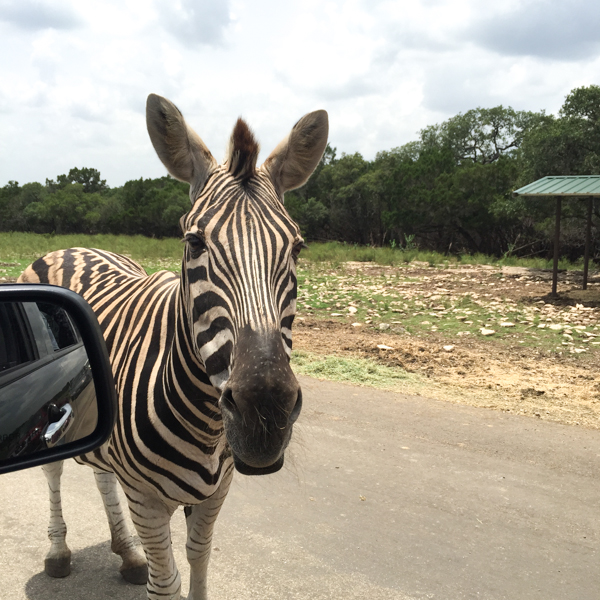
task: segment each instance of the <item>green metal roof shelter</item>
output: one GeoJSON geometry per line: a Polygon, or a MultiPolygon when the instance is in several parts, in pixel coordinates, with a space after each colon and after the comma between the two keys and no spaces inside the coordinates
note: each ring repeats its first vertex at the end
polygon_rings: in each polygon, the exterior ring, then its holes
{"type": "Polygon", "coordinates": [[[548,176],[538,180],[513,192],[513,196],[544,197],[556,197],[556,217],[554,249],[552,295],[557,296],[558,260],[562,198],[588,198],[585,248],[584,259],[583,290],[587,289],[588,268],[591,232],[591,222],[593,202],[595,197],[600,197],[600,175],[591,175],[589,176],[548,176]]]}

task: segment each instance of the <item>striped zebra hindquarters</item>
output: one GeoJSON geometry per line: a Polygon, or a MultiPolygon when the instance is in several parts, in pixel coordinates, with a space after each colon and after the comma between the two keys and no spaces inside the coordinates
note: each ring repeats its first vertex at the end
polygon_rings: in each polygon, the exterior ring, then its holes
{"type": "MultiPolygon", "coordinates": [[[[96,469],[98,486],[111,491],[110,473],[114,471],[125,492],[133,521],[148,559],[148,599],[180,598],[180,579],[171,548],[170,519],[177,506],[185,505],[188,531],[187,556],[191,568],[190,600],[203,600],[207,597],[206,578],[213,527],[235,469],[251,476],[279,471],[302,403],[299,385],[290,368],[291,332],[296,300],[295,262],[304,240],[283,206],[283,193],[304,183],[318,164],[327,142],[327,114],[320,110],[303,117],[260,167],[256,168],[258,144],[242,119],[235,125],[225,163],[218,165],[198,135],[188,127],[178,109],[164,98],[150,94],[147,105],[147,126],[153,145],[170,174],[190,184],[191,211],[181,219],[185,245],[181,277],[163,271],[149,276],[131,260],[105,251],[73,249],[45,256],[26,269],[22,281],[46,281],[69,287],[87,298],[98,317],[109,349],[119,400],[119,413],[113,436],[106,446],[80,459],[96,469]]],[[[132,550],[131,545],[113,538],[113,546],[132,550]]],[[[134,560],[138,576],[140,564],[134,560]]]]}

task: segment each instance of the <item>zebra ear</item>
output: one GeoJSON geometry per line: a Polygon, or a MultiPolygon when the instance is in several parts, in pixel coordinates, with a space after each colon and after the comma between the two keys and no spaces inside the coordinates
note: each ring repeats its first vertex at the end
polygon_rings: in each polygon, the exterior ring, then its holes
{"type": "Polygon", "coordinates": [[[155,94],[150,94],[147,99],[146,110],[147,127],[150,138],[158,156],[169,172],[174,178],[190,183],[191,191],[197,194],[204,185],[210,173],[217,163],[202,140],[192,129],[188,127],[179,109],[170,101],[155,94]]]}
{"type": "Polygon", "coordinates": [[[282,194],[286,191],[302,186],[308,179],[319,162],[326,147],[328,135],[328,113],[324,110],[319,110],[310,113],[301,118],[294,126],[288,136],[282,140],[266,160],[261,168],[268,172],[278,192],[282,194]]]}

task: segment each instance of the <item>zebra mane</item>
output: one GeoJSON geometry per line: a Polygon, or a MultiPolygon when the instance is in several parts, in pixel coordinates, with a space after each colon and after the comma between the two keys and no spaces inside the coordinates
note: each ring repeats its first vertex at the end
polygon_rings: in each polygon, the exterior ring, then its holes
{"type": "Polygon", "coordinates": [[[228,170],[234,177],[238,177],[245,181],[254,175],[259,151],[259,145],[254,136],[253,132],[242,118],[238,118],[231,137],[227,157],[228,170]]]}

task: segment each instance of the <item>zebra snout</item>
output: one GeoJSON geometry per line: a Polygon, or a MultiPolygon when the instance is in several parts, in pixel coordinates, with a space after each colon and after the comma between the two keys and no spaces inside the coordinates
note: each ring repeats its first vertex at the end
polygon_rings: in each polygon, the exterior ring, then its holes
{"type": "Polygon", "coordinates": [[[281,392],[265,391],[264,396],[271,401],[262,403],[259,394],[254,394],[254,398],[244,397],[243,390],[235,390],[231,387],[227,386],[223,391],[218,404],[227,418],[235,420],[253,420],[248,416],[255,412],[259,421],[263,422],[271,420],[276,423],[279,429],[283,429],[294,424],[297,420],[300,414],[302,406],[302,392],[300,387],[290,393],[281,392]],[[281,395],[280,402],[272,401],[281,395]],[[295,395],[290,403],[289,397],[295,395]],[[290,411],[288,406],[292,407],[290,411]]]}
{"type": "Polygon", "coordinates": [[[302,405],[302,396],[299,385],[295,381],[295,385],[285,385],[274,389],[267,386],[261,389],[227,385],[221,396],[219,404],[222,414],[226,438],[232,451],[236,469],[244,475],[262,475],[276,472],[283,466],[285,450],[290,440],[294,423],[298,418],[302,405]]]}
{"type": "Polygon", "coordinates": [[[295,423],[299,416],[301,411],[302,405],[302,392],[301,388],[299,388],[296,402],[294,406],[288,417],[288,421],[290,425],[295,423]]]}
{"type": "Polygon", "coordinates": [[[240,413],[233,397],[233,392],[231,388],[226,388],[223,392],[220,399],[219,404],[222,410],[224,410],[236,415],[240,413]]]}

